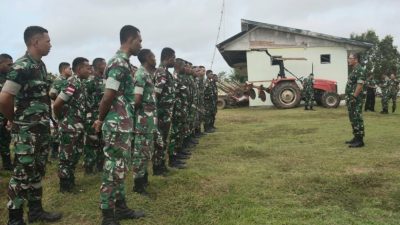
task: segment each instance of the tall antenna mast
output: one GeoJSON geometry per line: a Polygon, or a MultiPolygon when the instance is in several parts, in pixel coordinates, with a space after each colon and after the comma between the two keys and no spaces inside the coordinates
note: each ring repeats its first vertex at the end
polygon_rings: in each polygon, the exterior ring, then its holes
{"type": "Polygon", "coordinates": [[[213,65],[214,61],[217,48],[216,46],[218,43],[221,30],[221,27],[223,19],[225,4],[225,0],[222,1],[222,6],[220,20],[218,30],[215,46],[212,59],[211,62],[210,69],[212,70],[213,65]]]}

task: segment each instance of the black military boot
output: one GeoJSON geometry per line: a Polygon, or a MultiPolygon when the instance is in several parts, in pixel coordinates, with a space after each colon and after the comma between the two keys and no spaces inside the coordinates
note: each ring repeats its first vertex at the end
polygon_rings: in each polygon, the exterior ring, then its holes
{"type": "Polygon", "coordinates": [[[309,110],[308,106],[305,106],[304,110],[309,110]]]}
{"type": "Polygon", "coordinates": [[[135,192],[143,196],[144,196],[148,197],[149,195],[149,194],[146,189],[145,186],[145,178],[143,177],[139,177],[141,178],[136,178],[134,179],[134,183],[133,192],[135,192]]]}
{"type": "Polygon", "coordinates": [[[315,111],[315,109],[313,109],[313,106],[310,106],[310,110],[313,111],[315,111]]]}
{"type": "Polygon", "coordinates": [[[11,160],[10,153],[8,152],[2,152],[1,154],[3,166],[4,171],[5,170],[11,171],[13,170],[13,166],[11,160]]]}
{"type": "Polygon", "coordinates": [[[356,138],[354,136],[351,140],[347,141],[345,141],[345,144],[350,144],[354,143],[356,138]]]}
{"type": "Polygon", "coordinates": [[[185,169],[186,167],[184,162],[177,160],[177,159],[174,155],[170,155],[169,158],[169,167],[175,168],[178,169],[185,169]]]}
{"type": "Polygon", "coordinates": [[[163,176],[167,175],[168,171],[168,170],[165,164],[165,161],[162,162],[158,165],[153,165],[153,175],[156,176],[163,176]]]}
{"type": "Polygon", "coordinates": [[[196,138],[192,137],[188,140],[190,140],[190,142],[196,145],[200,143],[199,142],[196,138]]]}
{"type": "Polygon", "coordinates": [[[392,108],[392,112],[393,114],[396,110],[396,107],[394,105],[392,108]]]}
{"type": "Polygon", "coordinates": [[[47,212],[43,210],[41,200],[38,200],[34,201],[29,201],[28,204],[29,209],[28,216],[28,221],[29,223],[33,223],[39,221],[48,222],[52,222],[60,220],[62,218],[62,214],[58,212],[47,212]]]}
{"type": "Polygon", "coordinates": [[[364,136],[356,136],[355,139],[355,141],[348,146],[351,148],[359,148],[364,146],[363,137],[364,136]]]}
{"type": "Polygon", "coordinates": [[[117,200],[115,204],[115,218],[116,220],[133,219],[138,219],[145,216],[145,213],[142,211],[136,211],[128,208],[128,207],[125,200],[117,200]]]}
{"type": "Polygon", "coordinates": [[[101,225],[120,225],[120,224],[116,218],[115,219],[114,209],[102,209],[102,213],[103,219],[101,225]]]}
{"type": "Polygon", "coordinates": [[[63,193],[72,193],[72,185],[70,181],[70,179],[64,178],[60,178],[60,183],[59,181],[60,188],[60,192],[63,193]]]}
{"type": "Polygon", "coordinates": [[[22,208],[20,209],[9,209],[9,219],[7,225],[26,225],[23,218],[23,210],[22,208]]]}

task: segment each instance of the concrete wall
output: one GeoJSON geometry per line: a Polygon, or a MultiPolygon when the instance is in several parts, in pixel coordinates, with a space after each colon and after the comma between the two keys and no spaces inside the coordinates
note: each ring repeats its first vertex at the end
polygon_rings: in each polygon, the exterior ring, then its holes
{"type": "MultiPolygon", "coordinates": [[[[306,61],[302,60],[289,60],[285,61],[285,67],[297,76],[302,77],[308,76],[312,70],[312,63],[314,66],[314,77],[317,78],[333,80],[338,82],[338,93],[343,95],[347,79],[347,50],[343,47],[311,47],[307,48],[285,48],[269,49],[269,53],[274,56],[281,56],[285,58],[299,58],[303,57],[307,59],[306,61]],[[320,59],[321,54],[331,54],[331,64],[321,64],[320,59]]],[[[270,57],[265,52],[253,51],[247,51],[247,62],[248,80],[250,81],[271,80],[277,76],[280,67],[271,65],[270,57]]],[[[263,102],[257,98],[250,101],[250,106],[272,105],[268,94],[267,96],[267,101],[263,102]]],[[[269,82],[254,82],[258,85],[263,84],[264,86],[268,86],[269,82]]],[[[286,73],[286,77],[292,77],[287,71],[286,73]]]]}

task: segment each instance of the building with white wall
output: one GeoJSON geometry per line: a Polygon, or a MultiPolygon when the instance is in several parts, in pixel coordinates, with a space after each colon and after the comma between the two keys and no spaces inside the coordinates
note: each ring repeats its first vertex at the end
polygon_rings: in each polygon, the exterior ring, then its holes
{"type": "MultiPolygon", "coordinates": [[[[284,63],[286,68],[298,77],[304,77],[308,75],[313,71],[315,78],[337,81],[339,95],[344,93],[348,73],[347,58],[349,52],[359,52],[367,50],[371,44],[309,31],[241,19],[241,25],[242,31],[217,45],[218,48],[223,57],[230,66],[239,70],[241,74],[248,76],[248,81],[258,85],[262,84],[266,86],[270,85],[268,81],[276,77],[279,72],[279,67],[272,64],[271,58],[265,51],[267,49],[270,55],[285,58],[294,58],[303,60],[285,60],[284,63]]],[[[257,98],[250,101],[250,106],[269,105],[273,105],[267,96],[267,101],[263,102],[257,98]]],[[[287,78],[292,76],[288,73],[286,73],[287,78]]]]}

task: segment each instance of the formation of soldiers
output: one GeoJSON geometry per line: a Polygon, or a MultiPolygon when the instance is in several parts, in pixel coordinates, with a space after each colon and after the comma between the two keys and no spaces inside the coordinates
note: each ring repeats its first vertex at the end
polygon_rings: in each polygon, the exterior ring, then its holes
{"type": "Polygon", "coordinates": [[[27,48],[26,54],[13,63],[11,57],[6,54],[0,55],[0,89],[1,153],[4,169],[13,170],[8,189],[9,201],[7,205],[9,212],[8,225],[25,225],[23,217],[24,201],[28,202],[28,223],[39,221],[50,222],[62,219],[62,213],[44,211],[42,204],[42,178],[45,174],[48,157],[59,159],[58,172],[60,192],[67,193],[76,193],[75,169],[82,155],[85,174],[89,175],[102,171],[100,194],[100,206],[103,217],[102,224],[119,224],[119,220],[144,217],[144,212],[127,208],[125,178],[128,171],[132,169],[134,180],[133,191],[144,196],[149,196],[145,188],[149,185],[148,168],[151,163],[154,176],[166,176],[169,171],[168,167],[178,169],[186,169],[185,160],[189,159],[193,149],[199,142],[199,138],[207,133],[215,132],[215,118],[217,111],[217,76],[203,66],[195,66],[190,62],[176,57],[174,50],[167,47],[161,51],[161,61],[158,67],[154,53],[149,49],[142,49],[140,30],[133,26],[127,25],[120,30],[120,48],[108,62],[102,58],[95,58],[90,65],[89,60],[83,57],[76,57],[71,64],[62,61],[59,66],[60,76],[51,83],[44,62],[40,59],[49,53],[51,46],[48,31],[40,26],[29,26],[24,33],[24,38],[27,48]],[[137,68],[130,63],[130,56],[137,56],[141,65],[137,68]],[[14,162],[12,165],[10,154],[10,142],[14,147],[14,162]]]}

